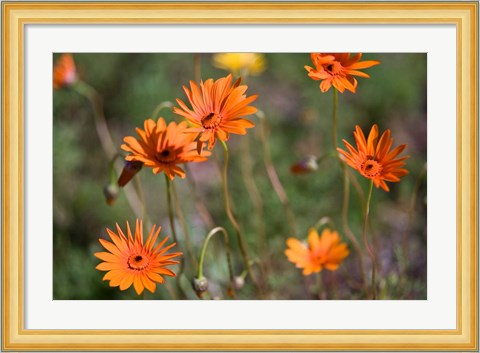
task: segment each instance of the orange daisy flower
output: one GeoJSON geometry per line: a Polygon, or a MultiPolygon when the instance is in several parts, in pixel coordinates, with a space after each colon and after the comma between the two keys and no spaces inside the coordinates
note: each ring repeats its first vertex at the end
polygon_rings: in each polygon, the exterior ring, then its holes
{"type": "Polygon", "coordinates": [[[54,66],[53,71],[53,89],[59,89],[63,87],[68,86],[74,83],[77,78],[76,73],[76,69],[72,54],[63,54],[57,61],[54,66]]]}
{"type": "Polygon", "coordinates": [[[126,157],[126,161],[133,161],[142,162],[145,166],[153,168],[153,173],[157,174],[163,171],[172,181],[177,174],[180,178],[185,178],[185,171],[177,165],[189,162],[204,162],[211,153],[207,151],[196,151],[195,137],[191,134],[185,133],[188,129],[187,122],[182,122],[177,125],[175,122],[170,122],[167,127],[164,118],[159,118],[156,124],[151,118],[144,122],[144,130],[137,128],[136,130],[141,139],[130,136],[124,138],[125,143],[120,147],[131,154],[126,157]]]}
{"type": "Polygon", "coordinates": [[[253,102],[259,96],[255,95],[247,97],[245,93],[248,87],[247,85],[240,85],[241,79],[238,79],[232,86],[232,74],[214,81],[210,79],[200,82],[200,87],[192,81],[190,81],[190,90],[185,85],[183,88],[192,107],[191,111],[182,100],[176,99],[181,108],[174,107],[174,113],[185,117],[192,126],[188,131],[197,133],[199,136],[197,143],[198,150],[201,150],[202,144],[207,141],[209,150],[213,148],[217,138],[223,141],[228,140],[230,133],[238,134],[242,135],[246,134],[246,129],[254,127],[252,122],[242,117],[255,113],[257,109],[249,104],[253,102]]]}
{"type": "Polygon", "coordinates": [[[345,140],[342,140],[349,152],[336,148],[342,154],[346,163],[350,166],[355,169],[363,176],[372,180],[377,188],[382,187],[386,192],[390,191],[385,181],[392,182],[399,182],[401,177],[406,175],[409,172],[401,167],[405,165],[405,160],[410,156],[406,156],[399,158],[395,158],[406,148],[407,144],[402,144],[390,151],[394,140],[390,138],[391,132],[387,129],[378,140],[379,133],[378,127],[375,123],[372,127],[367,140],[361,128],[357,125],[354,134],[357,150],[345,140]]]}
{"type": "Polygon", "coordinates": [[[308,275],[319,272],[324,268],[333,271],[337,270],[341,262],[350,254],[346,243],[342,243],[340,238],[337,232],[328,229],[324,229],[320,237],[316,229],[312,228],[309,231],[307,245],[294,238],[288,238],[286,242],[288,247],[284,252],[290,262],[295,263],[297,268],[303,268],[303,275],[308,275]]]}
{"type": "Polygon", "coordinates": [[[117,223],[116,227],[118,234],[108,228],[106,229],[113,243],[100,238],[99,240],[102,245],[109,252],[98,252],[93,255],[104,261],[95,268],[101,271],[108,271],[103,278],[103,280],[109,280],[111,288],[119,286],[121,290],[126,290],[133,284],[135,291],[139,296],[145,288],[153,293],[156,288],[156,283],[163,283],[165,279],[161,276],[166,276],[177,277],[174,272],[165,267],[180,263],[171,259],[183,255],[179,252],[167,254],[166,252],[177,244],[175,242],[163,248],[168,238],[167,237],[154,247],[156,241],[162,227],[156,229],[154,224],[145,243],[143,240],[143,232],[142,221],[136,220],[135,233],[133,238],[129,224],[127,221],[127,238],[117,223]]]}
{"type": "Polygon", "coordinates": [[[369,78],[369,75],[359,70],[371,67],[380,63],[381,62],[373,60],[365,61],[360,61],[362,54],[358,52],[354,57],[349,53],[311,53],[311,57],[312,61],[315,66],[315,69],[309,66],[304,66],[308,73],[308,76],[314,80],[321,80],[320,86],[320,90],[324,92],[328,91],[332,85],[339,91],[343,93],[346,89],[354,93],[355,93],[357,85],[357,81],[353,76],[369,78]]]}

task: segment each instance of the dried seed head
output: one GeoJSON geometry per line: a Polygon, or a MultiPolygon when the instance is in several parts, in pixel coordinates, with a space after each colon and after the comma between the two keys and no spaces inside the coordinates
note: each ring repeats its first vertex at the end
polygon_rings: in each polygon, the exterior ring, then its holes
{"type": "Polygon", "coordinates": [[[115,201],[117,198],[119,193],[119,189],[117,185],[113,184],[108,184],[104,186],[103,191],[107,204],[111,206],[115,201]]]}
{"type": "Polygon", "coordinates": [[[207,291],[208,287],[208,280],[207,278],[202,276],[201,278],[194,277],[192,281],[192,286],[194,290],[199,298],[202,298],[204,293],[207,291]]]}

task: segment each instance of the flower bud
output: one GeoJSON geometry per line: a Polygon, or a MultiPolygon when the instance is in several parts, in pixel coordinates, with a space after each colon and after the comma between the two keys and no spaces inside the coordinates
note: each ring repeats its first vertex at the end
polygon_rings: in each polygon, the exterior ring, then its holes
{"type": "Polygon", "coordinates": [[[206,277],[202,277],[200,278],[194,277],[192,281],[192,286],[194,290],[199,298],[202,298],[204,293],[207,291],[208,287],[208,280],[206,277]]]}
{"type": "Polygon", "coordinates": [[[290,169],[292,173],[297,174],[307,174],[312,172],[318,170],[318,160],[317,156],[309,155],[292,165],[290,169]]]}
{"type": "Polygon", "coordinates": [[[126,185],[142,168],[143,167],[143,163],[138,161],[126,161],[124,167],[120,176],[118,180],[118,186],[122,187],[126,185]]]}
{"type": "Polygon", "coordinates": [[[72,54],[63,54],[57,61],[54,66],[53,71],[53,89],[59,89],[63,87],[67,87],[73,85],[77,80],[76,68],[72,54]]]}
{"type": "Polygon", "coordinates": [[[118,185],[112,184],[111,183],[104,186],[103,191],[107,204],[111,206],[115,201],[117,199],[119,192],[119,188],[116,186],[118,185]]]}
{"type": "Polygon", "coordinates": [[[237,290],[242,289],[245,283],[245,280],[243,276],[237,276],[235,277],[234,278],[234,288],[237,290]]]}

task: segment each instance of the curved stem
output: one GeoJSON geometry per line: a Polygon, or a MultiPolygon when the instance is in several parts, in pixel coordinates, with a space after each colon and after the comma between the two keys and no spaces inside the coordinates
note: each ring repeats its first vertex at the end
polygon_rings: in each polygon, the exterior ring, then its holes
{"type": "Polygon", "coordinates": [[[284,208],[291,233],[295,236],[297,227],[294,214],[290,204],[289,200],[285,191],[282,184],[279,179],[278,174],[272,161],[270,150],[268,142],[268,124],[263,112],[259,111],[258,110],[257,115],[260,121],[260,133],[261,141],[263,146],[264,160],[265,167],[271,184],[278,197],[284,208]]]}
{"type": "Polygon", "coordinates": [[[142,212],[142,219],[146,220],[150,228],[150,222],[148,217],[146,214],[146,205],[145,200],[142,183],[141,180],[140,175],[137,174],[133,179],[135,184],[137,194],[139,198],[142,205],[141,214],[142,212]]]}
{"type": "Polygon", "coordinates": [[[209,232],[204,241],[202,247],[198,263],[197,278],[203,278],[203,265],[206,251],[209,240],[216,234],[220,232],[224,235],[224,239],[226,252],[227,264],[228,268],[230,285],[233,296],[235,296],[234,288],[234,275],[232,263],[231,258],[231,252],[229,243],[229,239],[227,231],[222,227],[216,227],[209,232]]]}
{"type": "Polygon", "coordinates": [[[94,112],[95,126],[101,143],[103,148],[109,159],[112,159],[117,152],[116,148],[111,135],[108,128],[104,114],[103,109],[103,105],[101,96],[97,92],[93,87],[82,81],[77,81],[73,86],[74,89],[89,100],[93,108],[94,112]]]}
{"type": "Polygon", "coordinates": [[[229,157],[228,148],[226,144],[222,139],[220,141],[224,150],[224,164],[222,176],[223,181],[224,203],[227,215],[235,231],[239,245],[245,267],[246,268],[251,279],[258,292],[260,293],[262,292],[260,287],[253,272],[251,264],[249,260],[246,242],[242,233],[240,227],[235,218],[231,210],[230,203],[230,197],[228,189],[228,167],[229,157]]]}
{"type": "Polygon", "coordinates": [[[159,103],[155,108],[151,115],[151,119],[155,120],[159,114],[162,109],[169,108],[173,108],[174,104],[172,102],[168,101],[164,101],[164,102],[159,103]]]}
{"type": "Polygon", "coordinates": [[[329,224],[332,229],[334,229],[336,228],[334,223],[332,219],[330,217],[326,216],[323,216],[325,217],[321,217],[314,225],[314,228],[318,231],[321,227],[327,224],[329,224]]]}
{"type": "MultiPolygon", "coordinates": [[[[72,86],[75,91],[87,99],[88,99],[93,109],[93,114],[96,131],[104,152],[109,160],[111,160],[118,153],[107,125],[103,110],[103,106],[101,97],[93,87],[84,82],[79,80],[72,86]]],[[[140,210],[142,204],[138,195],[133,188],[127,185],[124,189],[126,197],[132,211],[138,219],[142,217],[140,210]]],[[[123,168],[123,163],[117,161],[116,166],[117,172],[120,173],[123,168]]]]}
{"type": "Polygon", "coordinates": [[[372,299],[377,299],[376,290],[376,263],[375,254],[371,248],[368,242],[367,235],[367,229],[368,219],[373,188],[373,179],[370,183],[369,191],[366,204],[365,210],[365,214],[363,230],[363,239],[367,250],[371,259],[372,263],[372,277],[371,281],[372,293],[372,299]]]}
{"type": "Polygon", "coordinates": [[[123,156],[119,153],[117,152],[111,159],[109,163],[109,171],[110,175],[109,178],[109,182],[112,184],[116,184],[117,178],[117,174],[115,168],[115,163],[118,158],[123,158],[123,156]]]}
{"type": "MultiPolygon", "coordinates": [[[[167,201],[168,214],[173,240],[177,244],[179,251],[181,251],[181,247],[178,241],[175,225],[174,218],[172,202],[170,180],[166,174],[164,174],[166,183],[167,201]]],[[[180,295],[180,299],[186,299],[186,295],[181,287],[180,282],[181,275],[183,274],[185,266],[185,261],[180,261],[180,268],[176,278],[176,283],[177,289],[180,295]]]]}

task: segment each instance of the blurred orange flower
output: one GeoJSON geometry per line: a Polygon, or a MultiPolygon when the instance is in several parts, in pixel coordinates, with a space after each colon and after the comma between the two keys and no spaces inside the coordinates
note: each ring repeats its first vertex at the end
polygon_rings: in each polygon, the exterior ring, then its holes
{"type": "Polygon", "coordinates": [[[346,163],[350,166],[355,169],[363,176],[372,180],[377,188],[381,187],[386,191],[390,191],[385,181],[392,182],[399,182],[401,177],[409,173],[401,167],[405,165],[405,161],[409,156],[394,159],[406,148],[407,144],[402,144],[390,151],[394,140],[390,138],[391,133],[389,129],[385,131],[378,140],[379,133],[378,127],[375,123],[372,127],[367,139],[367,141],[361,128],[357,125],[354,134],[357,150],[345,140],[342,140],[349,152],[336,148],[342,154],[346,163]]]}
{"type": "Polygon", "coordinates": [[[380,64],[380,62],[374,60],[364,61],[360,61],[362,54],[358,53],[353,56],[349,53],[311,53],[311,59],[316,69],[306,65],[305,68],[308,72],[308,76],[314,80],[321,80],[320,86],[320,90],[324,92],[328,91],[332,85],[339,91],[343,93],[346,89],[354,93],[355,93],[357,85],[357,81],[353,76],[369,78],[369,75],[359,70],[371,67],[380,64]]]}
{"type": "Polygon", "coordinates": [[[346,243],[341,243],[341,239],[336,231],[332,231],[328,229],[324,229],[320,237],[316,229],[310,228],[308,236],[307,245],[294,238],[288,238],[286,243],[288,247],[284,252],[290,262],[296,264],[296,268],[303,268],[303,275],[308,275],[319,272],[324,268],[333,271],[337,270],[341,262],[350,254],[346,243]]]}
{"type": "Polygon", "coordinates": [[[175,122],[170,122],[167,127],[164,118],[159,118],[156,124],[151,118],[144,122],[144,130],[137,128],[136,130],[141,139],[130,136],[124,138],[125,143],[120,147],[131,154],[124,158],[128,161],[142,162],[145,166],[153,168],[153,173],[157,174],[163,171],[172,181],[176,175],[184,179],[185,175],[185,171],[177,165],[189,162],[201,162],[206,161],[211,152],[205,151],[196,152],[195,136],[191,134],[185,133],[188,129],[187,122],[182,122],[177,125],[175,122]]]}
{"type": "Polygon", "coordinates": [[[69,86],[75,82],[77,78],[76,73],[76,69],[72,54],[63,54],[57,61],[54,66],[53,71],[53,89],[59,89],[63,87],[69,86]]]}
{"type": "Polygon", "coordinates": [[[135,291],[139,296],[145,288],[153,293],[156,288],[156,283],[163,283],[164,279],[161,275],[175,277],[177,275],[173,272],[165,267],[180,263],[171,259],[183,255],[179,252],[167,254],[165,253],[175,245],[175,242],[163,248],[168,238],[167,237],[154,247],[156,241],[162,227],[156,229],[154,224],[145,243],[143,239],[143,234],[142,221],[136,220],[135,231],[133,238],[128,221],[127,223],[127,238],[117,223],[116,227],[118,234],[108,228],[106,229],[113,243],[99,238],[100,242],[109,252],[98,252],[93,255],[104,261],[95,268],[101,271],[108,271],[103,278],[103,280],[110,280],[110,287],[115,287],[120,286],[120,290],[126,290],[133,284],[135,291]]]}
{"type": "Polygon", "coordinates": [[[230,133],[238,134],[242,135],[246,134],[246,129],[254,127],[252,122],[242,117],[255,113],[257,108],[248,105],[257,98],[257,94],[247,97],[245,93],[248,87],[247,85],[240,85],[241,79],[238,79],[232,86],[232,74],[214,81],[210,79],[200,82],[200,87],[192,81],[190,81],[190,90],[185,85],[183,88],[192,107],[192,110],[188,108],[182,100],[176,99],[181,108],[174,107],[174,113],[185,117],[192,126],[188,131],[199,135],[197,146],[199,152],[204,142],[208,141],[208,148],[213,149],[217,138],[223,141],[228,140],[230,133]]]}

